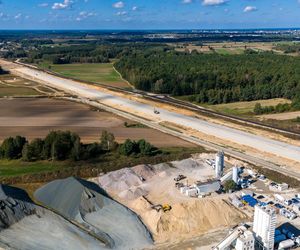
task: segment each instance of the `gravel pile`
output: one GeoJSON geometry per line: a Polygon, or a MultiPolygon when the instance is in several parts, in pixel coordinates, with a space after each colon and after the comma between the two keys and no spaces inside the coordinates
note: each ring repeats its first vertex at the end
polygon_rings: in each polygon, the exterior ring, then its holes
{"type": "MultiPolygon", "coordinates": [[[[94,232],[105,241],[110,248],[115,249],[142,249],[152,244],[152,238],[148,230],[140,220],[137,215],[127,208],[110,198],[105,191],[95,184],[81,179],[71,177],[66,179],[53,181],[44,186],[36,191],[34,195],[37,200],[43,204],[57,211],[64,216],[70,219],[78,222],[90,230],[94,232]]],[[[140,181],[137,176],[130,181],[135,183],[140,181]]]]}
{"type": "Polygon", "coordinates": [[[98,182],[101,187],[106,190],[112,190],[116,191],[121,192],[130,188],[134,186],[139,186],[143,184],[143,182],[141,178],[135,172],[132,168],[126,168],[111,172],[105,175],[98,178],[98,182]]]}
{"type": "Polygon", "coordinates": [[[31,203],[30,199],[25,191],[19,189],[4,185],[0,185],[0,230],[5,229],[19,221],[25,217],[34,213],[35,211],[35,207],[33,203],[31,203]]]}
{"type": "Polygon", "coordinates": [[[17,188],[4,185],[0,185],[0,249],[7,249],[38,250],[42,249],[47,250],[55,249],[66,250],[72,249],[77,250],[91,250],[108,249],[105,245],[98,240],[91,236],[85,231],[79,228],[53,212],[34,204],[25,191],[17,188]]]}

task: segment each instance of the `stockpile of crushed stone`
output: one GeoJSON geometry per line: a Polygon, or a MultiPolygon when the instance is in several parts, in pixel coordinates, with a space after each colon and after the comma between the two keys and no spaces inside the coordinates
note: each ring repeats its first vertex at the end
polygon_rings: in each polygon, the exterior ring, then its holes
{"type": "Polygon", "coordinates": [[[19,221],[25,217],[34,213],[35,207],[28,196],[26,192],[20,189],[4,185],[0,185],[0,230],[7,228],[12,225],[19,221]]]}
{"type": "Polygon", "coordinates": [[[43,249],[47,250],[54,249],[60,249],[65,250],[72,249],[76,250],[87,249],[107,249],[104,244],[69,222],[60,216],[52,212],[33,203],[25,191],[17,188],[4,185],[0,185],[0,249],[7,249],[38,250],[43,249]]]}
{"type": "MultiPolygon", "coordinates": [[[[77,221],[90,230],[94,231],[98,235],[105,240],[112,249],[141,249],[151,245],[153,243],[150,233],[135,213],[112,199],[96,184],[76,178],[71,177],[66,179],[53,181],[44,186],[36,191],[34,195],[37,200],[48,207],[53,209],[69,219],[77,221]]],[[[138,177],[130,181],[140,181],[138,177]]]]}
{"type": "Polygon", "coordinates": [[[99,182],[102,188],[106,190],[113,190],[121,192],[121,191],[126,190],[133,186],[140,186],[143,182],[141,178],[135,173],[133,169],[129,168],[126,168],[111,172],[101,177],[99,177],[99,182]]]}

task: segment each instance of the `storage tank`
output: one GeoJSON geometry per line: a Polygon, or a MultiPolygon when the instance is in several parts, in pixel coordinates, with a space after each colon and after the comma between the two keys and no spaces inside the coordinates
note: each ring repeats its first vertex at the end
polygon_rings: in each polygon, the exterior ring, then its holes
{"type": "Polygon", "coordinates": [[[222,177],[224,168],[224,153],[225,152],[221,151],[216,154],[216,164],[215,162],[216,167],[215,168],[216,178],[218,178],[222,177]]]}
{"type": "Polygon", "coordinates": [[[283,234],[278,234],[280,235],[276,235],[275,238],[275,244],[279,243],[287,239],[285,235],[283,234]]]}
{"type": "Polygon", "coordinates": [[[238,169],[236,166],[234,167],[233,168],[232,180],[237,184],[238,184],[238,169]]]}

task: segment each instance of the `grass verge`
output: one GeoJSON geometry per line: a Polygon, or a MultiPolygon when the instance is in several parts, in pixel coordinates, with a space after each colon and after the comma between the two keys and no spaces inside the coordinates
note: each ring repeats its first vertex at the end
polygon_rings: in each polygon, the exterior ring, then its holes
{"type": "Polygon", "coordinates": [[[102,173],[113,171],[127,167],[131,167],[140,164],[155,164],[188,158],[193,154],[207,152],[204,148],[200,147],[187,148],[179,147],[174,147],[170,148],[160,148],[161,153],[154,156],[133,156],[129,157],[123,156],[116,152],[108,153],[98,158],[87,161],[73,162],[68,161],[62,162],[53,162],[45,161],[30,163],[25,163],[21,161],[14,161],[0,160],[0,181],[4,184],[20,184],[35,183],[48,182],[56,179],[69,177],[70,176],[85,178],[95,177],[102,173]]]}
{"type": "Polygon", "coordinates": [[[112,63],[96,63],[74,64],[67,64],[55,65],[44,62],[38,66],[44,69],[50,70],[63,76],[85,81],[102,84],[109,86],[123,88],[128,88],[129,86],[120,76],[114,69],[112,63]]]}

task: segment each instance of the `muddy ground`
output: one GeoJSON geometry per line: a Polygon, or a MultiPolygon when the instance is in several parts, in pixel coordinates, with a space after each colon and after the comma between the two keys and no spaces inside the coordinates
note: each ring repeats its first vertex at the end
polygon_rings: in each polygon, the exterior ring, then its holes
{"type": "Polygon", "coordinates": [[[23,99],[0,99],[0,141],[9,136],[21,135],[26,137],[30,140],[37,138],[44,137],[50,130],[69,130],[78,133],[81,137],[83,142],[91,142],[98,141],[103,130],[107,130],[115,135],[117,141],[121,142],[128,138],[136,140],[143,138],[158,147],[167,147],[176,146],[191,147],[194,145],[174,137],[149,128],[128,128],[124,126],[124,122],[134,123],[130,121],[104,111],[97,111],[90,107],[85,105],[67,101],[47,98],[33,99],[35,98],[25,98],[23,99]]]}

